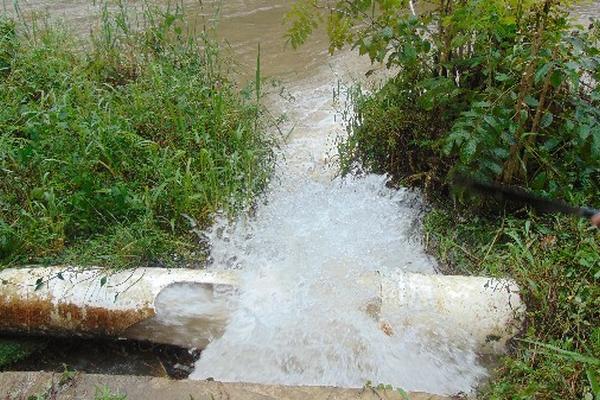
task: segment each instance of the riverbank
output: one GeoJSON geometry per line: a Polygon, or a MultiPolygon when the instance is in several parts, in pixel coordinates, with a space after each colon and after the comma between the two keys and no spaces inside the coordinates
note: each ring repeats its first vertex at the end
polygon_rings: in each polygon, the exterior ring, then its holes
{"type": "Polygon", "coordinates": [[[600,233],[585,220],[550,215],[541,216],[523,211],[524,215],[496,214],[482,215],[464,208],[455,208],[449,204],[439,204],[424,218],[425,238],[429,248],[441,261],[445,272],[482,276],[511,276],[521,288],[521,296],[527,306],[524,328],[509,348],[509,354],[501,359],[500,364],[492,374],[492,380],[483,387],[479,397],[486,399],[531,398],[592,399],[598,392],[600,341],[598,322],[600,318],[600,288],[598,281],[600,274],[600,233]]]}

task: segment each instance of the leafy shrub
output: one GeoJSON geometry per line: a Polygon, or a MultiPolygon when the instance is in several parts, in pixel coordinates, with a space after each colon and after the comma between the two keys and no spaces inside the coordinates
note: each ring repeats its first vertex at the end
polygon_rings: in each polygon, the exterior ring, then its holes
{"type": "MultiPolygon", "coordinates": [[[[325,17],[320,13],[327,9],[327,21],[332,51],[349,43],[375,62],[383,62],[398,75],[371,99],[359,101],[355,120],[351,121],[350,146],[341,147],[344,159],[364,161],[368,167],[389,172],[400,178],[417,174],[443,183],[449,173],[462,172],[486,179],[524,185],[551,195],[563,195],[577,190],[592,195],[598,191],[600,164],[599,90],[596,83],[599,77],[599,24],[575,29],[568,14],[570,2],[553,1],[471,0],[439,0],[416,16],[408,12],[405,1],[373,1],[309,2],[315,21],[325,17]],[[398,128],[392,124],[381,132],[370,112],[383,106],[398,128]],[[413,145],[424,150],[421,155],[403,156],[404,148],[393,143],[413,145]],[[428,168],[426,162],[414,164],[413,159],[430,160],[433,150],[439,159],[428,168]]],[[[311,29],[300,29],[306,19],[307,8],[295,18],[296,6],[288,18],[293,21],[290,33],[291,44],[298,44],[307,39],[311,29]]]]}
{"type": "Polygon", "coordinates": [[[65,254],[65,249],[80,249],[84,255],[94,248],[97,262],[106,263],[105,255],[122,254],[124,263],[150,259],[194,243],[185,214],[205,225],[216,210],[235,211],[246,204],[266,184],[271,164],[270,145],[260,127],[260,110],[255,102],[242,98],[224,74],[215,44],[205,38],[193,39],[184,33],[185,23],[182,12],[145,9],[148,27],[141,31],[129,26],[125,10],[114,19],[105,14],[102,29],[84,48],[66,31],[54,26],[28,34],[14,29],[14,24],[4,19],[1,26],[0,61],[6,63],[0,83],[0,261],[36,261],[65,254]],[[102,249],[96,246],[100,242],[117,248],[102,249]]]}
{"type": "Polygon", "coordinates": [[[449,170],[452,157],[440,155],[439,143],[445,127],[452,119],[448,116],[444,117],[425,111],[417,106],[415,96],[400,89],[403,84],[397,80],[402,77],[398,77],[387,82],[380,90],[370,95],[365,95],[355,88],[351,94],[353,108],[346,121],[351,134],[338,144],[341,169],[346,173],[359,166],[371,172],[390,175],[392,179],[391,183],[423,183],[426,187],[431,181],[431,177],[436,177],[444,174],[449,170]]]}

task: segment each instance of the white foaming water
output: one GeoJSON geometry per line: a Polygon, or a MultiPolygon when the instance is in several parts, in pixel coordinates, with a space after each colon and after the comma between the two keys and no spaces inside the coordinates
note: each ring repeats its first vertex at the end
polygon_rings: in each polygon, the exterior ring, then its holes
{"type": "MultiPolygon", "coordinates": [[[[331,105],[331,86],[323,76],[315,76],[297,87],[294,95],[303,102],[293,104],[292,120],[296,123],[296,135],[285,148],[285,160],[277,171],[277,178],[266,199],[253,216],[231,224],[221,221],[210,232],[212,265],[208,268],[239,270],[242,285],[225,333],[204,350],[190,378],[199,379],[212,377],[218,380],[299,385],[328,385],[361,388],[367,381],[389,384],[406,389],[445,394],[470,391],[486,373],[479,364],[472,345],[466,340],[448,340],[447,329],[435,314],[419,315],[419,322],[394,324],[393,330],[385,321],[411,320],[409,315],[384,316],[378,309],[379,288],[375,285],[365,285],[362,278],[374,274],[393,274],[399,271],[435,273],[435,261],[426,255],[420,240],[419,221],[422,205],[419,195],[404,189],[397,190],[386,188],[386,177],[374,175],[344,179],[332,178],[335,170],[325,164],[328,140],[337,133],[331,105]]],[[[401,310],[405,313],[424,312],[416,304],[414,310],[401,310]]]]}

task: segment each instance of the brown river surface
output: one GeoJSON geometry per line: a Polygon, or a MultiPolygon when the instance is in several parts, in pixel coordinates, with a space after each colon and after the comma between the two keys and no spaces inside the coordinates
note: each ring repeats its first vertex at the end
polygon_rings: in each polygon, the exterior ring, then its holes
{"type": "MultiPolygon", "coordinates": [[[[326,36],[321,32],[315,35],[301,49],[293,50],[286,44],[284,16],[289,10],[294,1],[270,0],[233,0],[217,1],[183,0],[187,16],[199,28],[217,23],[217,31],[220,38],[230,46],[243,74],[254,72],[257,46],[260,42],[262,50],[262,64],[263,72],[266,76],[292,79],[300,77],[327,63],[328,57],[326,36]]],[[[90,0],[69,0],[65,1],[45,0],[18,0],[19,6],[26,13],[35,10],[63,20],[77,29],[87,30],[99,12],[99,7],[90,0]]],[[[600,16],[600,1],[584,1],[574,7],[574,14],[583,24],[590,18],[600,16]]],[[[10,12],[13,8],[12,1],[2,0],[4,9],[10,12]]],[[[169,4],[165,0],[160,3],[169,4]]]]}
{"type": "MultiPolygon", "coordinates": [[[[302,48],[295,50],[286,45],[285,35],[286,27],[283,20],[286,12],[290,9],[292,1],[270,0],[244,0],[210,1],[183,0],[187,20],[198,29],[215,26],[219,37],[230,50],[241,74],[245,76],[253,73],[256,64],[257,46],[261,45],[262,71],[265,76],[293,79],[317,68],[328,61],[327,44],[324,33],[317,34],[302,48]]],[[[74,27],[77,31],[84,32],[94,27],[98,19],[94,17],[98,15],[101,9],[90,0],[69,0],[65,1],[43,0],[19,0],[19,7],[26,16],[34,10],[63,21],[70,27],[74,27]]],[[[12,2],[4,0],[4,7],[11,13],[13,9],[12,2]]],[[[132,9],[136,2],[130,2],[132,9]]],[[[165,1],[160,3],[169,4],[165,1]]]]}

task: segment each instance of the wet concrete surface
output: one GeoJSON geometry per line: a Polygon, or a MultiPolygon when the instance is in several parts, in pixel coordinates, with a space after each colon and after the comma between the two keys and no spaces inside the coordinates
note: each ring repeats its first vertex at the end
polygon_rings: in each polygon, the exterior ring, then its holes
{"type": "Polygon", "coordinates": [[[32,397],[59,400],[93,399],[103,391],[127,396],[127,400],[243,400],[308,400],[332,400],[345,399],[368,400],[447,400],[451,398],[421,393],[405,393],[395,390],[389,390],[366,387],[362,389],[346,389],[326,387],[298,387],[274,385],[263,385],[239,383],[226,383],[211,381],[176,381],[162,378],[84,374],[71,375],[67,374],[31,372],[0,372],[0,400],[24,400],[32,397]]]}

